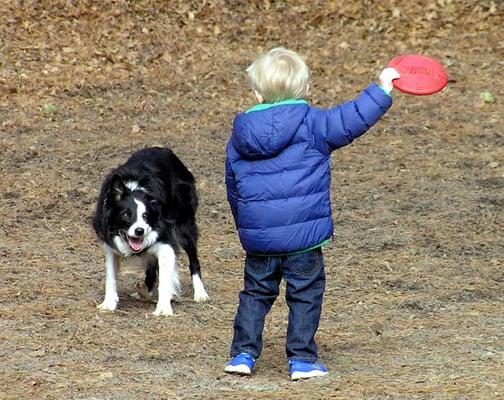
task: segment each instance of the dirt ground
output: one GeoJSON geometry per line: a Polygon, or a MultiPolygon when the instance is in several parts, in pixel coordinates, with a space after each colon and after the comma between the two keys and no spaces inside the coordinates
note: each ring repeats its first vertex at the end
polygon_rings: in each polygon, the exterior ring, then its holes
{"type": "Polygon", "coordinates": [[[504,129],[504,5],[502,1],[399,0],[323,1],[226,0],[188,1],[19,1],[0,2],[0,399],[504,399],[504,129]],[[312,105],[327,107],[356,96],[396,54],[417,53],[433,56],[445,65],[451,78],[447,89],[433,96],[416,97],[394,92],[394,107],[367,135],[333,155],[333,207],[337,233],[325,252],[328,285],[318,338],[321,359],[332,372],[324,379],[290,383],[284,352],[287,308],[281,295],[267,320],[264,352],[252,378],[224,376],[238,294],[242,284],[242,253],[227,204],[223,177],[224,151],[234,114],[253,105],[244,70],[259,53],[280,44],[303,53],[312,72],[312,105]],[[184,291],[172,318],[153,317],[154,304],[139,297],[142,275],[137,266],[127,265],[120,277],[120,303],[117,313],[101,313],[95,308],[104,296],[104,260],[89,223],[103,176],[137,149],[152,145],[169,145],[196,175],[201,205],[197,216],[201,232],[200,250],[203,274],[212,301],[202,305],[193,303],[186,257],[179,258],[184,291]],[[491,91],[496,101],[484,103],[479,93],[491,91]]]}

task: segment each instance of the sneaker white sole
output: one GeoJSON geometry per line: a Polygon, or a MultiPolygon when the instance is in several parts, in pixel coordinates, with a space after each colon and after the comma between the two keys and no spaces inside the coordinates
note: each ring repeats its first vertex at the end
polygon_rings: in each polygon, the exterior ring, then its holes
{"type": "Polygon", "coordinates": [[[225,372],[230,373],[244,375],[251,375],[251,370],[247,365],[243,364],[238,364],[240,365],[227,365],[224,369],[225,372]]]}
{"type": "Polygon", "coordinates": [[[316,377],[320,377],[324,376],[328,374],[328,372],[326,372],[318,370],[312,370],[314,371],[305,372],[301,372],[299,371],[292,373],[291,378],[293,381],[301,379],[306,379],[316,377]]]}

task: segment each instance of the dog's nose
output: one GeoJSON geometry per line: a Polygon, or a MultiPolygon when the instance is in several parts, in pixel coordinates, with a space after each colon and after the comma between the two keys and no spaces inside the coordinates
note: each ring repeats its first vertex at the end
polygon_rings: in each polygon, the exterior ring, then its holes
{"type": "Polygon", "coordinates": [[[136,231],[134,231],[136,236],[140,237],[144,235],[144,229],[140,227],[139,227],[134,230],[136,231]]]}

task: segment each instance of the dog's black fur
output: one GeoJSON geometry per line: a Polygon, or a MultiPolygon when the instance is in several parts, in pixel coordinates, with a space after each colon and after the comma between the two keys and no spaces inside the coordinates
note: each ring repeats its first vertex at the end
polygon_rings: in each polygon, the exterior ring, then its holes
{"type": "Polygon", "coordinates": [[[104,181],[99,195],[93,219],[93,227],[100,241],[105,244],[105,251],[112,251],[115,255],[125,257],[134,255],[145,256],[145,283],[150,293],[153,289],[158,273],[158,256],[153,249],[156,244],[168,245],[176,252],[180,244],[188,255],[190,275],[201,277],[201,271],[197,252],[198,230],[196,223],[196,215],[198,200],[194,177],[176,155],[169,148],[152,147],[137,151],[123,164],[111,171],[104,181]],[[137,210],[142,210],[142,217],[138,220],[137,210]],[[140,209],[140,203],[146,207],[140,209]]]}

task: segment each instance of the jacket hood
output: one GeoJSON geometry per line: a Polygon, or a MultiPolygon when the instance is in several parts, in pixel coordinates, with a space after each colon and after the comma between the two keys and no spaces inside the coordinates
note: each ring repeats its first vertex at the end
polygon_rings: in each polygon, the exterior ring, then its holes
{"type": "Polygon", "coordinates": [[[289,145],[303,121],[309,109],[309,105],[304,100],[298,100],[285,104],[277,103],[269,105],[261,104],[244,113],[238,114],[233,123],[233,129],[231,141],[236,150],[246,159],[261,159],[274,157],[289,145]]]}

